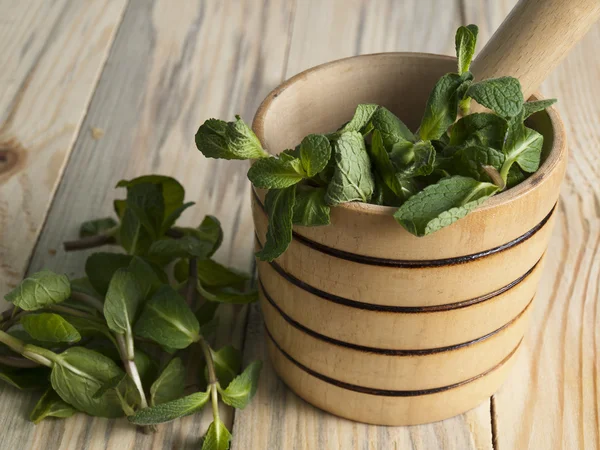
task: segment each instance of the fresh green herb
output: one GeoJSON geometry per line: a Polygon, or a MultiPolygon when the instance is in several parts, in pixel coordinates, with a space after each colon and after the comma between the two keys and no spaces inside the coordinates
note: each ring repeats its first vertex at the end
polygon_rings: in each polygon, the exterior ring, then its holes
{"type": "MultiPolygon", "coordinates": [[[[543,137],[535,130],[525,127],[524,121],[531,115],[551,106],[556,100],[524,101],[519,81],[511,76],[474,82],[470,68],[477,42],[478,28],[474,24],[458,28],[455,38],[458,71],[443,75],[433,88],[427,101],[419,129],[414,133],[395,115],[384,107],[369,103],[357,105],[354,116],[334,132],[323,135],[308,135],[293,149],[284,150],[277,156],[269,156],[248,126],[244,127],[244,135],[238,138],[227,132],[234,124],[212,119],[204,123],[196,135],[197,148],[206,156],[228,159],[257,159],[248,171],[248,178],[256,188],[269,189],[264,206],[268,217],[268,228],[263,248],[255,254],[261,260],[272,261],[284,252],[292,241],[292,226],[323,226],[331,223],[331,208],[349,202],[369,202],[373,204],[398,207],[395,218],[410,233],[421,236],[450,225],[481,204],[487,197],[516,185],[540,167],[543,137]],[[487,113],[469,114],[471,99],[492,111],[487,113]],[[250,155],[234,149],[246,147],[250,141],[253,150],[250,155]],[[219,150],[214,149],[218,140],[219,150]]],[[[235,125],[241,127],[241,119],[237,116],[235,125]]]]}
{"type": "MultiPolygon", "coordinates": [[[[260,362],[252,363],[241,375],[241,352],[230,345],[215,351],[205,339],[218,329],[220,304],[245,304],[257,301],[258,295],[249,275],[220,264],[213,256],[223,241],[223,232],[218,219],[207,215],[197,227],[178,227],[175,222],[190,203],[184,202],[184,188],[171,177],[148,175],[117,184],[127,189],[127,200],[115,201],[117,218],[85,222],[79,239],[65,244],[67,251],[117,243],[128,254],[101,252],[90,254],[85,265],[85,277],[74,279],[46,270],[31,275],[5,296],[14,308],[0,315],[0,379],[22,390],[42,390],[43,394],[29,417],[35,424],[50,417],[65,418],[79,412],[104,417],[127,417],[150,433],[156,424],[197,412],[210,402],[213,413],[213,421],[202,448],[227,448],[231,437],[219,415],[219,399],[241,409],[255,395],[260,362]],[[204,369],[208,383],[207,391],[186,395],[185,380],[201,380],[204,369]],[[159,372],[157,363],[176,351],[177,355],[159,372]],[[201,365],[196,364],[197,355],[190,351],[198,346],[205,358],[201,365]]],[[[327,139],[316,135],[307,141],[302,169],[310,173],[327,163],[327,139]]],[[[230,148],[240,149],[237,142],[229,142],[230,148]]],[[[246,132],[241,121],[234,128],[246,132]]],[[[293,210],[289,210],[290,231],[293,210]]]]}

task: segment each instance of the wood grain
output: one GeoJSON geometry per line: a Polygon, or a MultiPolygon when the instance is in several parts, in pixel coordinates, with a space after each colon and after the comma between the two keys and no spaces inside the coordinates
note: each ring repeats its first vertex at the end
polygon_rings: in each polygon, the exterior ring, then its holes
{"type": "MultiPolygon", "coordinates": [[[[600,300],[600,188],[597,182],[600,171],[600,139],[596,125],[600,119],[600,108],[597,101],[600,91],[597,75],[600,71],[600,64],[595,55],[600,34],[598,23],[541,87],[545,96],[559,98],[557,106],[567,128],[570,153],[566,178],[563,186],[557,222],[548,252],[546,265],[532,318],[532,325],[524,343],[524,347],[506,384],[493,398],[496,449],[600,449],[599,363],[600,319],[598,304],[600,300]]],[[[484,40],[497,27],[514,2],[468,2],[465,9],[468,21],[483,24],[481,35],[484,40]]]]}
{"type": "MultiPolygon", "coordinates": [[[[491,426],[489,402],[463,415],[435,424],[410,427],[381,427],[351,422],[331,415],[309,405],[290,392],[274,374],[270,362],[266,362],[261,378],[259,390],[253,402],[240,414],[235,415],[233,449],[332,449],[385,449],[398,450],[406,448],[423,449],[491,449],[491,426]]],[[[296,10],[290,54],[285,78],[311,66],[331,60],[362,53],[409,50],[452,54],[454,50],[454,33],[460,21],[458,3],[448,4],[443,15],[436,12],[436,1],[335,1],[321,2],[316,0],[299,2],[296,10]]],[[[256,358],[268,361],[262,318],[255,308],[250,318],[245,347],[246,363],[256,358]]]]}
{"type": "MultiPolygon", "coordinates": [[[[204,215],[210,213],[220,218],[225,234],[223,246],[217,255],[219,260],[249,271],[253,236],[245,163],[236,164],[204,159],[195,148],[193,138],[199,124],[209,117],[232,118],[236,112],[250,120],[261,99],[282,80],[293,4],[283,0],[258,3],[250,0],[236,2],[194,1],[179,2],[176,8],[171,0],[131,0],[68,165],[29,268],[32,272],[44,267],[74,275],[82,274],[85,257],[92,251],[66,254],[62,249],[62,241],[76,236],[80,221],[112,214],[111,201],[124,193],[111,189],[119,179],[150,173],[160,173],[177,177],[187,189],[187,199],[198,203],[182,217],[183,223],[198,224],[204,215]],[[94,138],[91,128],[104,130],[101,138],[94,138]]],[[[153,436],[142,435],[125,420],[112,421],[79,415],[65,421],[49,421],[35,426],[26,420],[36,396],[24,394],[2,384],[0,388],[0,427],[5,430],[0,438],[0,448],[106,449],[161,448],[196,448],[211,419],[210,410],[164,426],[153,436]]],[[[246,318],[245,311],[225,307],[221,312],[217,346],[233,341],[239,347],[246,318]]],[[[232,413],[223,409],[223,418],[231,425],[232,413]]]]}
{"type": "MultiPolygon", "coordinates": [[[[2,0],[0,4],[0,166],[0,292],[4,293],[19,282],[22,277],[79,129],[125,8],[126,0],[99,0],[84,2],[61,0],[50,2],[38,0],[25,2],[2,0]]],[[[0,299],[0,308],[4,308],[5,302],[0,299]]]]}

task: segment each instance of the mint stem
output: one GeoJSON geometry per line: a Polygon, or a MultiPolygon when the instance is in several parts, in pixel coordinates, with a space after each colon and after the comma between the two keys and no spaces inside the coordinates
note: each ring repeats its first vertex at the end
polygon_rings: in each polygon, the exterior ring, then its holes
{"type": "Polygon", "coordinates": [[[20,354],[26,358],[37,363],[50,367],[52,367],[53,363],[59,356],[48,350],[33,345],[27,344],[3,331],[0,330],[0,342],[3,343],[15,352],[20,354]]]}
{"type": "Polygon", "coordinates": [[[104,308],[104,304],[98,299],[86,294],[79,292],[71,292],[71,298],[87,305],[94,308],[103,314],[104,308]]]}
{"type": "Polygon", "coordinates": [[[116,244],[116,240],[113,235],[107,234],[98,234],[100,235],[85,237],[78,240],[68,241],[63,243],[64,250],[68,252],[77,250],[88,249],[98,247],[109,244],[116,244]]]}
{"type": "Polygon", "coordinates": [[[195,307],[197,295],[196,296],[197,291],[196,287],[198,278],[197,267],[197,257],[192,257],[189,261],[189,275],[186,290],[186,301],[189,306],[193,308],[195,307]]]}
{"type": "Polygon", "coordinates": [[[210,347],[206,340],[201,336],[199,342],[206,362],[208,374],[209,384],[209,388],[211,391],[211,397],[213,414],[213,418],[215,422],[219,421],[218,396],[217,397],[218,387],[218,379],[217,379],[213,360],[210,347]]]}
{"type": "Polygon", "coordinates": [[[99,323],[104,323],[99,317],[76,309],[60,305],[54,304],[55,305],[50,305],[46,307],[46,309],[73,316],[80,317],[95,321],[99,323]]]}
{"type": "Polygon", "coordinates": [[[26,369],[31,368],[35,368],[39,367],[39,364],[23,357],[6,355],[4,356],[0,355],[0,364],[6,366],[17,368],[22,368],[26,369]]]}

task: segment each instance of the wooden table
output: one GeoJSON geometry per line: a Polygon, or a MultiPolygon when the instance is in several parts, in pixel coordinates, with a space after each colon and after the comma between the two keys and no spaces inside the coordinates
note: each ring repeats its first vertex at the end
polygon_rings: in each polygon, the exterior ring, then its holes
{"type": "MultiPolygon", "coordinates": [[[[218,259],[246,269],[251,265],[253,236],[245,165],[204,159],[194,147],[193,136],[199,124],[213,116],[229,120],[238,112],[249,122],[262,98],[283,80],[304,69],[329,60],[357,54],[390,51],[415,51],[453,54],[455,28],[473,22],[480,26],[480,49],[511,8],[514,0],[362,0],[56,0],[0,1],[0,293],[4,293],[26,274],[45,267],[73,275],[81,274],[87,253],[63,253],[61,242],[76,235],[80,221],[110,214],[116,180],[148,173],[173,175],[182,181],[196,206],[185,217],[195,224],[207,213],[215,214],[223,222],[226,238],[218,259]]],[[[559,98],[558,106],[568,129],[571,153],[557,221],[535,307],[531,329],[509,379],[498,393],[475,410],[437,424],[409,427],[375,427],[339,419],[309,406],[284,387],[267,363],[254,402],[242,412],[223,411],[234,431],[233,450],[342,449],[589,449],[600,448],[599,389],[600,301],[600,95],[598,46],[600,26],[596,26],[543,86],[545,95],[559,98]]],[[[90,449],[195,448],[211,419],[209,410],[162,427],[152,437],[138,433],[124,420],[111,421],[78,415],[65,421],[50,420],[35,426],[26,419],[38,395],[21,393],[4,384],[0,385],[0,449],[90,449]]],[[[266,358],[259,310],[224,310],[218,340],[243,347],[245,359],[266,358]]]]}

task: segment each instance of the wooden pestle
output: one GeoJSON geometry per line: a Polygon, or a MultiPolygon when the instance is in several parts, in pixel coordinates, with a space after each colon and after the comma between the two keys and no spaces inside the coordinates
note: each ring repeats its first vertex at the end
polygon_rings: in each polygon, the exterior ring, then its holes
{"type": "Polygon", "coordinates": [[[476,81],[503,76],[511,76],[519,79],[525,99],[529,98],[578,41],[585,35],[593,23],[600,18],[600,0],[520,0],[475,59],[471,69],[476,81]]]}

